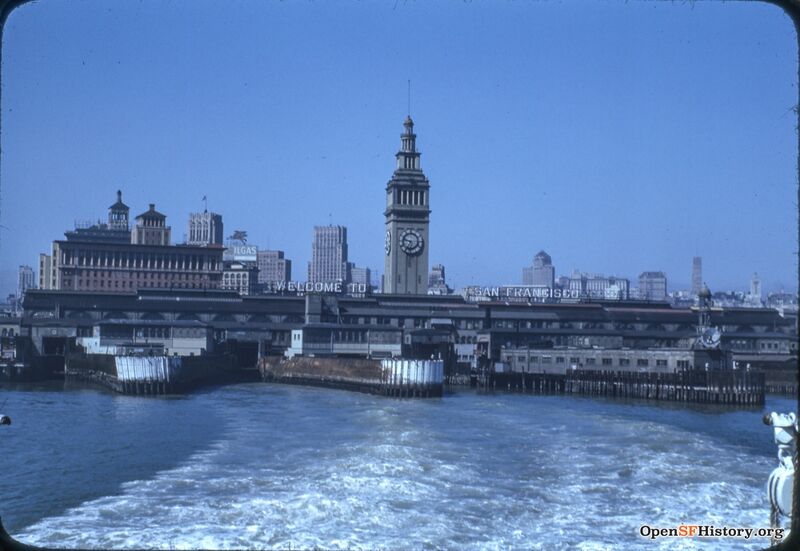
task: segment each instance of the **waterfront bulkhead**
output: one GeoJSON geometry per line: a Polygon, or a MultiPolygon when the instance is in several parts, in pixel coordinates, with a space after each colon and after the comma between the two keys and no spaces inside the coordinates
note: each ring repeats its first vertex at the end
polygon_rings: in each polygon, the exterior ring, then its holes
{"type": "MultiPolygon", "coordinates": [[[[689,367],[703,367],[708,360],[697,359],[698,313],[696,308],[674,308],[665,303],[618,301],[566,304],[469,302],[460,296],[377,295],[361,297],[319,295],[297,296],[242,296],[228,291],[172,289],[103,294],[62,291],[30,290],[26,295],[17,338],[27,344],[16,347],[27,357],[61,355],[67,350],[117,345],[125,341],[162,345],[169,354],[188,355],[247,348],[255,359],[270,355],[315,355],[374,358],[397,356],[423,358],[442,357],[448,373],[467,373],[478,368],[481,357],[509,371],[558,373],[571,366],[640,371],[669,371],[689,367]]],[[[795,322],[770,309],[710,308],[710,323],[721,330],[720,349],[726,352],[727,367],[767,364],[774,368],[792,365],[797,348],[795,322]]]]}

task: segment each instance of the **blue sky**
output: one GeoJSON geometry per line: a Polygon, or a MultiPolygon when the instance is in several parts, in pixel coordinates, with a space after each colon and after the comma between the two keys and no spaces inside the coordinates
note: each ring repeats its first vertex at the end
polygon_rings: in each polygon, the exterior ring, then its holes
{"type": "Polygon", "coordinates": [[[154,201],[173,229],[173,242],[183,239],[189,212],[200,210],[207,194],[210,209],[223,215],[226,234],[245,229],[254,245],[285,250],[294,263],[294,279],[304,280],[314,224],[346,224],[352,261],[382,271],[384,187],[391,175],[407,106],[407,80],[412,79],[412,109],[424,169],[431,183],[430,263],[443,263],[454,285],[520,283],[522,269],[541,248],[551,255],[559,275],[576,269],[635,278],[644,270],[665,270],[672,289],[690,285],[692,256],[703,256],[704,278],[714,290],[744,288],[757,270],[767,291],[796,288],[797,168],[797,41],[791,21],[777,6],[755,2],[295,2],[238,1],[225,7],[210,1],[45,1],[22,6],[10,16],[3,35],[0,239],[0,291],[14,289],[18,264],[32,264],[77,220],[104,218],[118,187],[136,215],[154,201]]]}

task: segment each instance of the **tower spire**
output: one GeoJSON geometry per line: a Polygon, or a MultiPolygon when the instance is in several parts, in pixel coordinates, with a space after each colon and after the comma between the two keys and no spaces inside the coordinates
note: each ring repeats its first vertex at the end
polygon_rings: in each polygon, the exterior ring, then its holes
{"type": "Polygon", "coordinates": [[[408,79],[408,107],[407,114],[410,119],[411,111],[411,81],[412,80],[408,79]]]}

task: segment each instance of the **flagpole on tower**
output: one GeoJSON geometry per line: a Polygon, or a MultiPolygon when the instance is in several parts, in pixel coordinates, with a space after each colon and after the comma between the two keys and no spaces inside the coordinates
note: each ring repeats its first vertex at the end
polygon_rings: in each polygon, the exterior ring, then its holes
{"type": "Polygon", "coordinates": [[[207,212],[207,197],[205,194],[202,199],[204,203],[204,212],[207,212]]]}

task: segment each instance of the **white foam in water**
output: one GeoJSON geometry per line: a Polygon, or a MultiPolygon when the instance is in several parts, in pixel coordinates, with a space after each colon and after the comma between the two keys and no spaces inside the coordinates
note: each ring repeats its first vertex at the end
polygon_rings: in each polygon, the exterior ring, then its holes
{"type": "MultiPolygon", "coordinates": [[[[484,403],[479,415],[451,413],[439,423],[444,405],[361,397],[358,411],[349,412],[340,398],[336,410],[344,410],[349,422],[318,428],[328,439],[299,432],[313,430],[318,417],[288,420],[285,432],[275,428],[280,405],[272,403],[270,415],[236,413],[237,427],[226,439],[174,469],[123,486],[122,493],[85,502],[59,516],[43,519],[14,536],[23,542],[43,546],[188,549],[293,548],[360,549],[386,548],[551,549],[761,549],[768,540],[698,539],[663,539],[652,542],[637,535],[642,522],[669,528],[683,523],[754,527],[768,527],[770,511],[763,485],[775,462],[736,446],[650,421],[585,415],[577,432],[548,420],[537,425],[529,412],[537,398],[525,397],[528,401],[499,399],[502,408],[484,403]]],[[[317,394],[298,391],[296,407],[321,408],[320,416],[326,416],[317,394]]]]}

